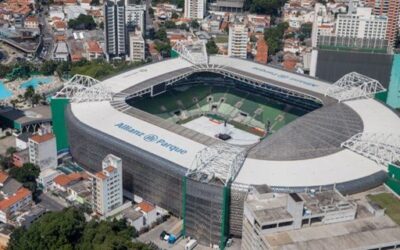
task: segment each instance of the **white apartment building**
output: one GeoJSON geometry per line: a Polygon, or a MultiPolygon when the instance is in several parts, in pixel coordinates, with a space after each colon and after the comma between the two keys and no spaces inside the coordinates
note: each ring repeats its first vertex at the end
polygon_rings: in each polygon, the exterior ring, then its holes
{"type": "Polygon", "coordinates": [[[248,32],[246,26],[243,24],[234,24],[230,26],[229,31],[228,57],[229,56],[233,57],[237,57],[245,59],[247,58],[247,52],[248,32]]]}
{"type": "Polygon", "coordinates": [[[130,32],[129,36],[130,56],[130,60],[134,62],[139,61],[145,60],[145,42],[144,40],[141,32],[130,32]]]}
{"type": "Polygon", "coordinates": [[[184,16],[187,18],[199,19],[203,19],[205,15],[206,11],[206,0],[185,0],[184,9],[184,16]]]}
{"type": "Polygon", "coordinates": [[[56,139],[53,133],[51,133],[49,128],[39,128],[38,133],[29,138],[28,144],[29,152],[29,161],[34,164],[40,167],[40,170],[43,171],[50,168],[57,168],[57,158],[56,139]]]}
{"type": "Polygon", "coordinates": [[[115,209],[119,207],[123,204],[123,197],[122,174],[122,160],[115,156],[110,154],[105,157],[102,163],[102,170],[93,175],[91,179],[92,181],[92,204],[93,210],[99,214],[104,215],[115,209]]]}
{"type": "Polygon", "coordinates": [[[140,29],[142,33],[142,35],[145,30],[145,17],[146,5],[138,5],[133,2],[135,1],[129,0],[125,0],[125,19],[126,25],[131,26],[136,26],[136,28],[140,29]]]}
{"type": "Polygon", "coordinates": [[[374,39],[385,39],[387,31],[388,20],[386,16],[380,16],[372,15],[372,9],[370,8],[358,7],[356,13],[346,14],[339,14],[337,19],[336,28],[336,36],[339,37],[361,38],[374,39]]]}
{"type": "Polygon", "coordinates": [[[108,59],[116,57],[119,58],[125,57],[127,51],[126,44],[126,32],[125,13],[125,9],[124,2],[121,0],[117,2],[107,1],[104,7],[104,13],[105,23],[104,31],[105,33],[106,51],[108,59]]]}

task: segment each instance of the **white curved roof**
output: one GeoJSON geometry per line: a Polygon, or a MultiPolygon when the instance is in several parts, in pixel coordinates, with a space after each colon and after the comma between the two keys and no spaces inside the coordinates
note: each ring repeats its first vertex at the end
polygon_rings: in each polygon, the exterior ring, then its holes
{"type": "MultiPolygon", "coordinates": [[[[349,150],[345,149],[336,153],[318,158],[293,161],[274,161],[260,160],[247,158],[235,181],[246,184],[267,184],[271,186],[313,186],[326,185],[345,182],[368,176],[382,170],[376,163],[349,150]]],[[[71,108],[73,113],[78,120],[89,126],[135,146],[148,151],[188,169],[192,169],[192,163],[196,153],[202,150],[205,146],[188,138],[139,119],[114,109],[108,101],[103,102],[81,103],[72,103],[71,108]]],[[[216,63],[261,75],[265,72],[276,72],[268,74],[268,78],[275,77],[281,81],[294,86],[303,88],[324,94],[329,84],[312,78],[288,72],[267,66],[232,58],[210,57],[210,63],[216,63]]],[[[344,102],[360,115],[366,132],[386,132],[399,133],[400,119],[395,113],[384,105],[372,99],[363,99],[344,102]]],[[[167,60],[129,71],[101,82],[116,93],[142,82],[160,75],[192,66],[189,62],[179,58],[167,60]]]]}

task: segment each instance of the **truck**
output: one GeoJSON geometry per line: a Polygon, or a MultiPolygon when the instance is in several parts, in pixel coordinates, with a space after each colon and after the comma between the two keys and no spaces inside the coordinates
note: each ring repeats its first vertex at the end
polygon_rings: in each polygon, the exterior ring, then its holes
{"type": "Polygon", "coordinates": [[[191,239],[185,246],[185,250],[190,250],[194,249],[197,245],[197,240],[193,239],[191,239]]]}

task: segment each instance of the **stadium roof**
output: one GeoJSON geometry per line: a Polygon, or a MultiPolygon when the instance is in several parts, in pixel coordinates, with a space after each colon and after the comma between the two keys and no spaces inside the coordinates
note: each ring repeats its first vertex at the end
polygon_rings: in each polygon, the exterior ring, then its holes
{"type": "MultiPolygon", "coordinates": [[[[244,184],[267,184],[273,187],[300,187],[338,184],[352,181],[381,173],[383,168],[373,161],[347,149],[340,148],[340,144],[359,132],[381,132],[400,133],[400,119],[394,112],[384,105],[373,99],[363,99],[347,101],[339,103],[333,98],[323,96],[331,84],[317,79],[244,60],[225,57],[210,56],[209,61],[210,65],[216,65],[221,69],[243,74],[247,77],[256,77],[268,84],[290,89],[322,100],[324,106],[294,121],[251,149],[235,181],[244,184]]],[[[193,168],[193,162],[198,152],[217,141],[216,140],[179,125],[168,122],[145,112],[126,105],[126,109],[119,111],[111,101],[99,101],[97,102],[71,103],[71,110],[77,119],[91,127],[189,169],[193,168]]],[[[115,93],[122,93],[125,97],[141,89],[182,74],[190,73],[193,69],[190,63],[180,58],[176,58],[148,65],[108,79],[100,83],[115,93]]]]}

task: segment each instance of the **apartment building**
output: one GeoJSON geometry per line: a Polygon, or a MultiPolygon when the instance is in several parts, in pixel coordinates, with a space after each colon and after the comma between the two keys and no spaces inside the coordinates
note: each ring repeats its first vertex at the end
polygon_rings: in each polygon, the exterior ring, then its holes
{"type": "Polygon", "coordinates": [[[145,42],[144,40],[141,32],[130,32],[129,36],[130,56],[130,60],[134,62],[138,61],[142,61],[145,60],[145,42]]]}
{"type": "Polygon", "coordinates": [[[92,175],[91,177],[92,185],[91,183],[92,195],[92,206],[94,211],[103,216],[122,205],[123,203],[122,171],[122,160],[115,156],[110,154],[105,157],[102,163],[102,170],[92,175]]]}
{"type": "Polygon", "coordinates": [[[203,19],[205,15],[206,11],[206,1],[204,0],[185,0],[184,9],[184,17],[186,18],[199,19],[203,19]]]}
{"type": "Polygon", "coordinates": [[[247,58],[247,50],[248,34],[247,27],[243,24],[234,24],[230,26],[229,31],[228,56],[235,57],[237,57],[245,59],[247,58]]]}
{"type": "Polygon", "coordinates": [[[142,34],[145,32],[145,21],[146,5],[142,5],[138,4],[133,0],[125,0],[125,20],[126,24],[128,27],[128,29],[134,30],[135,28],[141,30],[142,34]]]}
{"type": "Polygon", "coordinates": [[[57,168],[57,158],[56,139],[53,133],[50,132],[49,128],[39,128],[38,133],[29,138],[28,144],[29,150],[29,162],[39,166],[41,171],[51,168],[57,168]]]}
{"type": "Polygon", "coordinates": [[[386,39],[387,33],[388,18],[385,16],[381,16],[373,15],[371,8],[360,7],[356,9],[356,13],[343,14],[339,14],[337,19],[336,26],[336,36],[339,37],[359,38],[374,39],[386,39]]]}
{"type": "Polygon", "coordinates": [[[111,1],[107,1],[104,7],[104,11],[105,25],[104,30],[106,46],[107,59],[120,58],[125,58],[127,51],[126,42],[127,44],[126,33],[125,10],[124,2],[125,1],[121,0],[117,2],[111,1]]]}
{"type": "Polygon", "coordinates": [[[26,188],[22,187],[16,192],[16,193],[1,200],[0,203],[0,221],[3,223],[13,223],[14,220],[20,211],[21,211],[28,208],[32,205],[32,195],[31,191],[26,188]]]}

